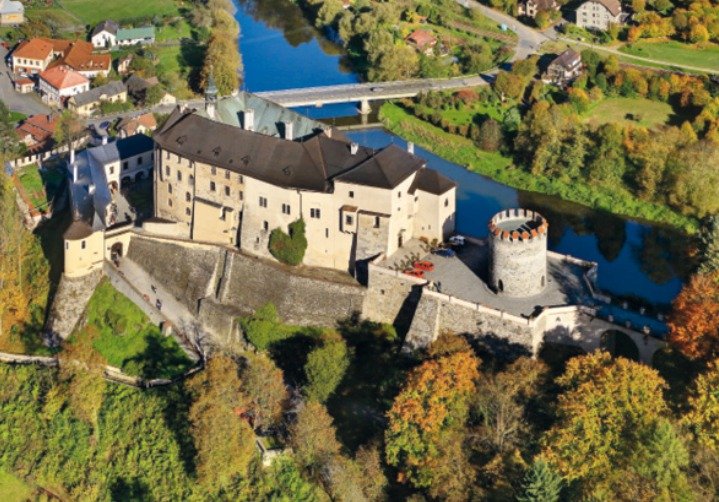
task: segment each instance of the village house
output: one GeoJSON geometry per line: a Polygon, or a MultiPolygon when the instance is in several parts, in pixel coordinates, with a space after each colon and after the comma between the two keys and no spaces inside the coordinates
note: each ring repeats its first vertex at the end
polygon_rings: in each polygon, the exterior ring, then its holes
{"type": "Polygon", "coordinates": [[[103,102],[111,102],[109,103],[119,102],[123,103],[127,101],[127,92],[124,84],[120,81],[114,81],[75,95],[69,98],[67,102],[68,108],[75,111],[79,116],[90,116],[98,110],[103,102]]]}
{"type": "Polygon", "coordinates": [[[151,44],[155,42],[155,30],[154,26],[141,27],[135,28],[120,28],[117,22],[108,20],[102,22],[94,28],[91,34],[91,43],[96,48],[111,49],[117,47],[129,46],[141,44],[151,44]]]}
{"type": "Polygon", "coordinates": [[[538,13],[544,11],[548,12],[555,11],[559,11],[559,3],[555,0],[527,0],[518,3],[518,15],[535,18],[538,13]]]}
{"type": "MultiPolygon", "coordinates": [[[[144,103],[146,98],[147,92],[154,87],[160,85],[157,77],[152,77],[145,79],[133,73],[125,82],[129,96],[137,103],[144,103]]],[[[157,104],[164,105],[171,105],[175,104],[177,100],[174,96],[166,91],[163,91],[163,94],[157,104]]]]}
{"type": "Polygon", "coordinates": [[[31,78],[27,77],[17,77],[13,82],[14,87],[16,91],[23,94],[27,94],[32,92],[35,88],[35,82],[31,78]]]}
{"type": "Polygon", "coordinates": [[[549,63],[542,81],[560,86],[566,86],[579,76],[582,70],[582,62],[580,54],[571,49],[567,49],[549,63]]]}
{"type": "Polygon", "coordinates": [[[33,115],[26,118],[15,130],[20,141],[26,145],[27,149],[30,153],[34,153],[47,150],[53,146],[53,137],[59,116],[52,114],[43,114],[41,115],[33,115]]]}
{"type": "Polygon", "coordinates": [[[64,273],[70,277],[84,274],[100,267],[109,252],[105,247],[105,230],[132,225],[136,217],[135,211],[120,190],[136,181],[150,178],[153,167],[153,140],[145,135],[138,135],[83,150],[76,154],[71,150],[68,165],[69,192],[73,221],[64,235],[64,273]]]}
{"type": "Polygon", "coordinates": [[[92,44],[78,40],[74,41],[42,38],[35,38],[23,42],[12,52],[12,66],[15,74],[32,74],[39,73],[53,66],[65,65],[89,78],[93,78],[99,75],[107,76],[111,68],[111,57],[106,54],[94,54],[92,44]]]}
{"type": "Polygon", "coordinates": [[[437,39],[430,31],[424,30],[415,30],[405,39],[407,43],[415,47],[418,51],[430,56],[437,43],[437,39]]]}
{"type": "Polygon", "coordinates": [[[303,264],[353,272],[357,264],[383,253],[390,255],[413,237],[442,241],[454,231],[455,201],[455,183],[426,166],[423,159],[394,145],[377,150],[360,146],[346,139],[340,132],[256,96],[244,93],[217,101],[211,87],[207,93],[205,110],[176,109],[155,135],[155,217],[169,222],[166,232],[189,239],[238,247],[247,253],[270,258],[268,244],[270,232],[277,227],[287,233],[289,224],[299,219],[304,219],[308,244],[303,264]]]}
{"type": "Polygon", "coordinates": [[[136,117],[128,117],[121,119],[117,126],[118,135],[122,138],[132,136],[136,134],[144,134],[148,135],[157,128],[157,122],[153,113],[146,113],[136,117]]]}
{"type": "Polygon", "coordinates": [[[13,26],[23,24],[25,20],[23,4],[19,1],[11,0],[0,0],[0,26],[13,26]]]}
{"type": "Polygon", "coordinates": [[[579,27],[601,31],[605,31],[613,24],[621,24],[623,21],[623,16],[619,0],[587,0],[579,5],[576,10],[576,23],[579,27]]]}
{"type": "Polygon", "coordinates": [[[51,67],[39,74],[38,89],[42,98],[46,103],[58,106],[62,106],[67,98],[88,91],[90,87],[90,83],[89,79],[65,65],[51,67]]]}

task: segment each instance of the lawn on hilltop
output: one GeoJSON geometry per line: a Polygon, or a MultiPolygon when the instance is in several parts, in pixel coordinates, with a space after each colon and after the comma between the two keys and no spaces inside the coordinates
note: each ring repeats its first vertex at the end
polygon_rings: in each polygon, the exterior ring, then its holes
{"type": "Polygon", "coordinates": [[[640,97],[633,98],[623,97],[611,97],[603,100],[588,111],[582,114],[582,118],[586,121],[596,125],[611,123],[617,123],[637,125],[648,127],[664,124],[668,122],[674,111],[670,104],[654,101],[640,97]]]}
{"type": "Polygon", "coordinates": [[[162,334],[158,326],[154,325],[143,311],[126,297],[115,289],[107,279],[103,279],[94,292],[87,306],[86,314],[87,326],[72,335],[71,341],[80,337],[92,337],[93,346],[109,365],[118,367],[130,375],[152,378],[170,378],[182,374],[191,367],[192,363],[174,338],[162,334]]]}
{"type": "Polygon", "coordinates": [[[696,46],[678,42],[665,40],[657,41],[640,40],[632,44],[628,44],[620,49],[622,52],[633,55],[662,61],[671,64],[679,64],[711,69],[719,71],[719,45],[713,44],[705,44],[701,46],[696,46]]]}
{"type": "Polygon", "coordinates": [[[173,0],[114,0],[110,1],[100,0],[63,0],[62,6],[80,20],[89,25],[94,25],[108,19],[120,22],[141,18],[150,18],[154,16],[167,16],[180,15],[178,3],[173,0]]]}

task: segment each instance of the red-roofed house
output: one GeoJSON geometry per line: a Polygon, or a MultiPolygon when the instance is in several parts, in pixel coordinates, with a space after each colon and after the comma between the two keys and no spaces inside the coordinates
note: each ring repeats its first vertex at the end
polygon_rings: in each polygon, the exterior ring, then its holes
{"type": "Polygon", "coordinates": [[[70,68],[64,65],[60,65],[48,69],[41,73],[39,77],[39,89],[44,101],[53,104],[61,105],[66,98],[89,90],[90,86],[90,82],[88,78],[70,68]]]}
{"type": "Polygon", "coordinates": [[[17,136],[27,147],[31,153],[46,150],[52,145],[52,140],[59,115],[34,115],[25,119],[16,129],[17,136]]]}
{"type": "Polygon", "coordinates": [[[437,43],[437,39],[430,31],[424,30],[414,30],[406,39],[407,42],[415,47],[419,51],[429,55],[437,43]]]}
{"type": "Polygon", "coordinates": [[[21,42],[12,54],[12,65],[14,73],[26,73],[31,74],[39,73],[45,70],[54,57],[53,44],[45,39],[34,38],[28,41],[21,42]]]}
{"type": "Polygon", "coordinates": [[[136,134],[149,134],[157,128],[157,121],[152,113],[147,113],[145,114],[131,118],[126,118],[120,121],[117,126],[118,133],[121,138],[132,136],[136,134]]]}
{"type": "Polygon", "coordinates": [[[13,83],[16,91],[20,93],[26,94],[31,92],[34,90],[35,84],[33,80],[27,77],[17,77],[13,83]]]}

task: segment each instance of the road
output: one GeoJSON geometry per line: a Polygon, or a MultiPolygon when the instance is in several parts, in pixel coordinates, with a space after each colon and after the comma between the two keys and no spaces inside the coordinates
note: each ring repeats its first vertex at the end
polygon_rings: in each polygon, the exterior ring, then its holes
{"type": "Polygon", "coordinates": [[[35,93],[25,94],[21,94],[15,91],[12,83],[10,70],[6,64],[7,51],[4,47],[0,46],[0,98],[10,110],[27,115],[42,114],[47,114],[51,111],[49,107],[43,103],[35,93]]]}
{"type": "Polygon", "coordinates": [[[328,104],[404,98],[415,96],[421,92],[433,90],[449,90],[484,85],[488,83],[488,76],[467,76],[443,79],[418,79],[388,82],[375,82],[304,88],[275,91],[258,92],[257,95],[286,107],[309,106],[313,105],[320,106],[328,104]]]}

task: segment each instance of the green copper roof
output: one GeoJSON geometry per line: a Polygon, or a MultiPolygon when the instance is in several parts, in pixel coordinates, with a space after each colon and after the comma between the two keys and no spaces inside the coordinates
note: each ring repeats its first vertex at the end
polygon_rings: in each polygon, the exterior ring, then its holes
{"type": "Polygon", "coordinates": [[[148,27],[132,28],[120,28],[117,33],[117,41],[140,39],[155,38],[155,29],[153,25],[148,27]]]}

